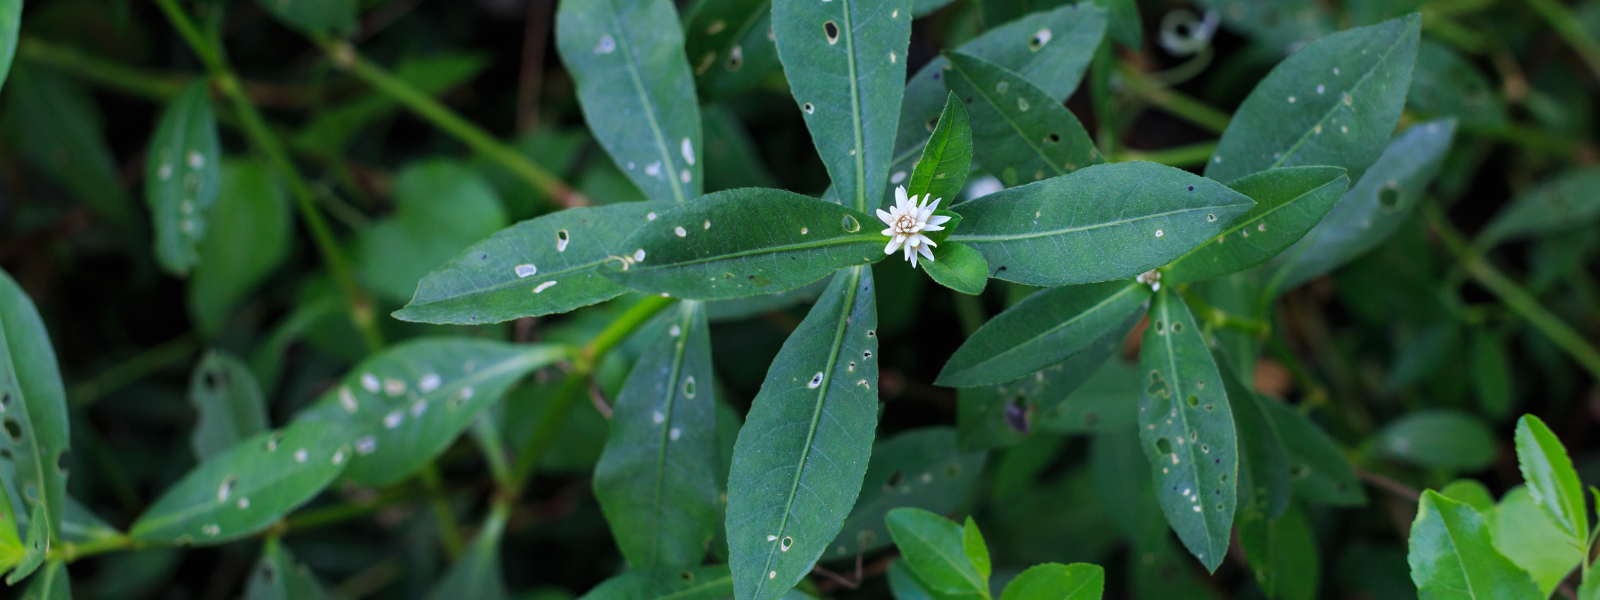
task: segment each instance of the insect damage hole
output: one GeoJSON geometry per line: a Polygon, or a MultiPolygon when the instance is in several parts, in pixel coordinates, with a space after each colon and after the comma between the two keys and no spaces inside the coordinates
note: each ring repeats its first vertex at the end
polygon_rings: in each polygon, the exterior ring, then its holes
{"type": "Polygon", "coordinates": [[[837,25],[834,21],[826,21],[824,25],[825,34],[830,45],[836,44],[838,41],[840,31],[837,25]]]}
{"type": "Polygon", "coordinates": [[[783,553],[789,551],[792,546],[794,541],[792,537],[785,536],[780,542],[780,549],[783,553]]]}
{"type": "Polygon", "coordinates": [[[806,102],[802,107],[804,112],[808,114],[814,114],[814,106],[811,102],[806,102]]]}
{"type": "Polygon", "coordinates": [[[1038,51],[1048,43],[1052,37],[1051,29],[1045,28],[1037,31],[1029,38],[1028,44],[1031,51],[1038,51]]]}
{"type": "Polygon", "coordinates": [[[817,372],[813,377],[808,383],[808,388],[815,389],[819,387],[823,381],[824,375],[822,372],[817,372]]]}
{"type": "Polygon", "coordinates": [[[563,229],[557,231],[556,235],[557,239],[557,248],[558,252],[564,252],[570,241],[570,235],[568,231],[563,229]]]}

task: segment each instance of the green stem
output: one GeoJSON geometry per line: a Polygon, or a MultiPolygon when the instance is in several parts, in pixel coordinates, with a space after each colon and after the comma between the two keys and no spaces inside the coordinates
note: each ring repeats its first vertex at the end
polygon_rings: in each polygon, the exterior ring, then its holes
{"type": "Polygon", "coordinates": [[[1205,323],[1211,327],[1228,329],[1260,337],[1267,337],[1271,331],[1271,325],[1264,320],[1239,316],[1217,308],[1213,306],[1198,296],[1189,285],[1180,284],[1176,287],[1178,292],[1205,323]]]}
{"type": "Polygon", "coordinates": [[[87,407],[102,398],[144,378],[155,372],[187,360],[200,348],[200,340],[192,334],[186,334],[144,351],[119,364],[106,369],[87,381],[74,385],[70,396],[75,407],[87,407]]]}
{"type": "Polygon", "coordinates": [[[1123,149],[1115,158],[1116,162],[1132,161],[1136,160],[1147,161],[1170,166],[1190,166],[1201,165],[1211,157],[1217,146],[1217,142],[1211,141],[1154,151],[1140,151],[1128,149],[1123,149]]]}
{"type": "Polygon", "coordinates": [[[493,478],[500,489],[509,490],[513,488],[515,481],[511,466],[507,461],[506,449],[499,430],[499,424],[487,412],[477,418],[473,425],[474,438],[478,441],[493,478]]]}
{"type": "Polygon", "coordinates": [[[1225,131],[1231,119],[1229,114],[1190,96],[1161,85],[1125,64],[1122,72],[1128,93],[1142,99],[1171,114],[1213,133],[1221,134],[1225,131]]]}
{"type": "Polygon", "coordinates": [[[18,58],[79,76],[112,88],[154,101],[164,101],[178,94],[191,78],[160,73],[128,66],[91,55],[71,47],[58,45],[32,38],[23,38],[18,42],[17,51],[18,58]]]}
{"type": "Polygon", "coordinates": [[[442,479],[436,462],[430,460],[418,474],[418,479],[427,493],[430,505],[438,525],[441,541],[449,558],[453,560],[459,558],[464,548],[463,536],[442,483],[442,479]]]}
{"type": "Polygon", "coordinates": [[[125,534],[118,533],[114,536],[78,543],[67,542],[59,544],[47,551],[46,560],[57,559],[70,563],[82,558],[115,551],[138,549],[145,546],[133,540],[125,534]]]}
{"type": "Polygon", "coordinates": [[[1557,0],[1527,0],[1528,4],[1550,23],[1552,27],[1573,49],[1587,64],[1597,77],[1600,77],[1600,43],[1585,30],[1580,20],[1563,4],[1557,0]]]}

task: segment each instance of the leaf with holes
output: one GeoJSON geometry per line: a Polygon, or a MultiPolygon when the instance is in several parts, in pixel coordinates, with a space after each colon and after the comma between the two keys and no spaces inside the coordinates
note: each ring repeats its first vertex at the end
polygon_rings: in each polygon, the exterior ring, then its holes
{"type": "Polygon", "coordinates": [[[1096,565],[1077,563],[1066,565],[1055,563],[1047,563],[1030,567],[1019,574],[1008,583],[1002,593],[1000,600],[1100,600],[1103,594],[1104,582],[1104,570],[1096,565]]]}
{"type": "Polygon", "coordinates": [[[70,438],[65,393],[50,338],[32,301],[8,274],[0,271],[0,412],[4,435],[0,435],[0,448],[15,466],[15,488],[25,506],[41,506],[46,520],[46,530],[52,539],[59,539],[65,500],[70,438]]]}
{"type": "Polygon", "coordinates": [[[970,336],[945,364],[935,383],[951,387],[969,387],[1003,384],[1060,362],[1082,351],[1121,326],[1132,315],[1143,312],[1151,297],[1150,286],[1128,280],[1044,289],[1031,295],[992,318],[970,336]]]}
{"type": "Polygon", "coordinates": [[[699,93],[709,101],[729,97],[758,87],[775,71],[780,68],[776,45],[769,35],[772,30],[771,12],[773,0],[726,0],[700,3],[685,27],[685,50],[693,70],[699,93]]]}
{"type": "Polygon", "coordinates": [[[781,190],[749,188],[713,193],[664,213],[636,230],[624,241],[622,258],[603,271],[610,278],[635,290],[692,299],[726,299],[792,290],[819,279],[843,267],[861,265],[883,259],[888,237],[878,232],[879,219],[835,204],[781,190]]]}
{"type": "Polygon", "coordinates": [[[472,545],[466,548],[429,595],[427,600],[452,600],[462,598],[470,598],[476,600],[509,600],[511,596],[502,578],[501,543],[508,514],[501,506],[491,514],[479,531],[472,545]]]}
{"type": "Polygon", "coordinates": [[[946,241],[934,249],[934,260],[925,260],[920,264],[934,281],[957,292],[970,295],[980,295],[988,283],[987,262],[981,254],[967,245],[956,242],[946,241]]]}
{"type": "Polygon", "coordinates": [[[617,297],[627,289],[600,274],[606,261],[620,262],[633,251],[624,249],[623,242],[634,229],[651,221],[675,205],[667,202],[627,202],[604,206],[568,209],[512,225],[469,247],[420,281],[412,301],[393,315],[400,320],[429,323],[484,324],[564,312],[617,297]]]}
{"type": "Polygon", "coordinates": [[[1600,213],[1600,200],[1593,192],[1600,183],[1600,167],[1573,170],[1558,176],[1523,194],[1496,214],[1480,236],[1483,244],[1496,244],[1508,240],[1543,235],[1591,226],[1600,213]]]}
{"type": "Polygon", "coordinates": [[[266,542],[260,559],[251,573],[244,596],[245,600],[325,600],[327,595],[317,578],[285,548],[276,537],[270,537],[266,542]]]}
{"type": "Polygon", "coordinates": [[[885,521],[897,547],[912,572],[931,592],[948,597],[967,598],[988,596],[987,578],[964,550],[963,527],[935,513],[915,508],[901,508],[889,512],[885,521]]]}
{"type": "Polygon", "coordinates": [[[652,200],[688,201],[700,195],[703,182],[699,155],[702,131],[693,78],[685,52],[679,17],[672,0],[614,0],[603,2],[561,2],[558,10],[556,34],[560,55],[574,81],[585,118],[593,134],[627,176],[652,200]]]}
{"type": "Polygon", "coordinates": [[[1328,35],[1305,45],[1274,68],[1255,88],[1235,112],[1204,173],[1214,180],[1229,182],[1249,174],[1281,166],[1320,165],[1343,167],[1354,177],[1371,165],[1379,156],[1401,115],[1417,52],[1421,18],[1415,15],[1328,35]]]}
{"type": "Polygon", "coordinates": [[[208,236],[198,244],[200,262],[194,269],[187,286],[187,303],[190,314],[202,332],[213,337],[223,330],[235,307],[269,276],[287,258],[293,238],[294,227],[289,198],[272,174],[258,162],[229,160],[222,167],[220,197],[207,216],[208,236]]]}
{"type": "Polygon", "coordinates": [[[715,403],[709,332],[703,304],[685,301],[666,311],[655,338],[636,362],[614,404],[609,436],[594,473],[594,490],[619,549],[633,568],[660,566],[694,566],[703,562],[706,539],[714,535],[720,499],[714,472],[717,457],[715,403]]]}
{"type": "Polygon", "coordinates": [[[1278,431],[1288,456],[1290,478],[1296,496],[1307,502],[1329,504],[1340,506],[1358,506],[1366,504],[1365,492],[1351,465],[1338,445],[1324,430],[1294,408],[1279,401],[1263,398],[1259,404],[1278,431]]]}
{"type": "Polygon", "coordinates": [[[29,576],[43,564],[51,544],[49,539],[51,535],[47,525],[48,521],[43,503],[35,503],[30,513],[30,522],[22,555],[4,579],[8,587],[29,576]]]}
{"type": "Polygon", "coordinates": [[[256,0],[258,4],[280,21],[292,28],[310,34],[350,34],[356,30],[359,13],[357,0],[256,0]]]}
{"type": "Polygon", "coordinates": [[[567,352],[557,345],[519,345],[474,338],[419,338],[392,347],[361,362],[315,404],[300,412],[297,421],[330,422],[354,451],[344,475],[359,484],[378,487],[405,480],[450,445],[482,409],[495,402],[526,374],[563,358],[567,352]]]}
{"type": "Polygon", "coordinates": [[[1589,537],[1589,525],[1582,485],[1564,446],[1551,430],[1537,417],[1530,414],[1519,418],[1514,437],[1520,470],[1535,500],[1552,522],[1571,538],[1572,543],[1582,545],[1589,537]]]}
{"type": "Polygon", "coordinates": [[[838,535],[824,556],[830,560],[848,559],[886,546],[892,542],[883,519],[893,509],[913,507],[941,514],[949,513],[963,504],[970,495],[984,466],[986,454],[982,452],[963,452],[958,448],[956,429],[949,427],[927,427],[904,431],[874,445],[861,493],[838,535]]]}
{"type": "Polygon", "coordinates": [[[196,245],[207,233],[206,216],[221,192],[221,151],[216,119],[207,81],[195,81],[186,86],[166,107],[152,137],[145,167],[145,197],[156,233],[154,253],[161,267],[172,274],[184,275],[200,260],[196,245]]]}
{"type": "Polygon", "coordinates": [[[191,377],[189,391],[190,402],[195,406],[199,418],[190,440],[196,456],[202,462],[231,448],[240,442],[268,430],[269,426],[264,399],[261,390],[248,366],[228,352],[212,350],[205,355],[191,377]]]}
{"type": "Polygon", "coordinates": [[[1130,278],[1168,263],[1223,230],[1230,221],[1252,208],[1252,200],[1216,182],[1175,168],[1142,161],[1092,166],[1063,176],[997,192],[953,207],[964,219],[961,229],[947,238],[973,246],[988,259],[992,277],[1029,285],[1056,286],[1130,278]]]}
{"type": "Polygon", "coordinates": [[[774,0],[772,22],[779,55],[792,92],[842,204],[862,212],[875,205],[887,179],[904,90],[912,16],[910,0],[840,0],[832,3],[801,0],[774,0]]]}
{"type": "Polygon", "coordinates": [[[951,68],[945,71],[951,91],[972,106],[971,124],[975,159],[988,171],[994,174],[1008,187],[1066,174],[1102,162],[1093,142],[1071,111],[1021,75],[978,57],[955,52],[947,55],[951,68]]]}
{"type": "Polygon", "coordinates": [[[942,201],[941,206],[953,204],[958,197],[968,175],[973,152],[973,139],[966,108],[952,92],[948,97],[939,121],[921,154],[906,185],[908,197],[918,197],[926,195],[942,201]]]}
{"type": "Polygon", "coordinates": [[[873,278],[870,269],[859,267],[840,271],[776,356],[736,442],[728,484],[727,527],[736,596],[742,600],[772,600],[781,596],[806,574],[837,535],[862,486],[877,422],[878,343],[873,278]]]}
{"type": "Polygon", "coordinates": [[[728,565],[715,565],[688,569],[668,568],[664,567],[633,569],[608,579],[581,596],[579,600],[721,600],[733,597],[733,584],[728,565]]]}
{"type": "Polygon", "coordinates": [[[1169,523],[1187,548],[1210,571],[1215,571],[1226,555],[1235,510],[1238,469],[1237,435],[1226,389],[1203,335],[1186,305],[1169,286],[1158,293],[1150,312],[1151,325],[1145,330],[1140,355],[1141,391],[1138,432],[1152,471],[1156,495],[1169,523]]]}
{"type": "Polygon", "coordinates": [[[1445,497],[1432,490],[1425,490],[1419,503],[1418,512],[1410,532],[1408,557],[1412,579],[1422,598],[1447,598],[1513,600],[1534,600],[1543,597],[1530,576],[1498,552],[1491,542],[1490,530],[1483,517],[1472,507],[1445,497]]]}
{"type": "Polygon", "coordinates": [[[348,465],[353,453],[346,431],[332,424],[299,420],[283,430],[261,434],[247,440],[227,452],[203,462],[160,496],[130,528],[129,537],[147,543],[213,545],[247,537],[268,527],[321,492],[348,465]]]}
{"type": "Polygon", "coordinates": [[[1256,201],[1251,210],[1230,224],[1228,228],[1163,269],[1162,282],[1173,284],[1204,280],[1243,270],[1269,260],[1300,239],[1319,222],[1343,195],[1349,183],[1344,170],[1336,167],[1283,167],[1260,172],[1237,179],[1227,186],[1256,201]]]}

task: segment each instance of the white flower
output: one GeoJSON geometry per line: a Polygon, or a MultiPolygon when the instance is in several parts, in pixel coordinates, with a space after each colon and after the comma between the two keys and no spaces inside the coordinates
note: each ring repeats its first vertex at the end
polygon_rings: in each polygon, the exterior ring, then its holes
{"type": "Polygon", "coordinates": [[[917,197],[908,197],[904,187],[896,187],[896,204],[889,212],[879,208],[876,215],[889,227],[881,232],[891,238],[885,249],[885,254],[892,254],[898,249],[903,249],[904,258],[916,268],[919,255],[931,261],[935,259],[930,248],[937,245],[922,233],[943,230],[941,225],[949,221],[952,217],[932,215],[941,199],[931,199],[931,195],[922,195],[920,205],[917,197]]]}

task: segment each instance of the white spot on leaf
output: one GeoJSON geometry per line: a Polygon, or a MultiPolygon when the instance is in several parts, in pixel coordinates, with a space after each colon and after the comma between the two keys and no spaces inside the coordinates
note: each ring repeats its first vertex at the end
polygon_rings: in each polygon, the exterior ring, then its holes
{"type": "Polygon", "coordinates": [[[535,264],[522,264],[517,266],[513,269],[518,278],[524,278],[532,276],[536,274],[538,270],[535,264]]]}

